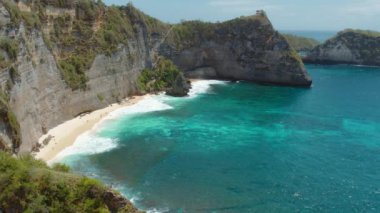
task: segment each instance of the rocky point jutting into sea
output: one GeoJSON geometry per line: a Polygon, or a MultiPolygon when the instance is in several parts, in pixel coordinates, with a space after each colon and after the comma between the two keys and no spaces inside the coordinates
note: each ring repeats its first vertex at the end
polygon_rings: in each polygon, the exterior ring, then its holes
{"type": "Polygon", "coordinates": [[[108,6],[90,1],[20,1],[5,0],[0,3],[1,70],[0,77],[1,95],[0,148],[17,153],[29,153],[37,144],[38,139],[51,128],[75,116],[104,107],[132,95],[141,93],[137,81],[142,70],[153,67],[158,59],[163,56],[173,61],[188,77],[201,78],[245,80],[266,83],[295,86],[311,86],[311,80],[300,58],[281,34],[274,30],[265,12],[259,11],[254,15],[216,24],[191,21],[173,25],[164,23],[142,13],[131,5],[123,7],[108,6]]]}
{"type": "Polygon", "coordinates": [[[359,65],[380,66],[380,33],[374,31],[356,30],[348,29],[338,33],[336,36],[328,40],[324,43],[314,48],[303,60],[308,63],[325,64],[350,64],[359,65]]]}

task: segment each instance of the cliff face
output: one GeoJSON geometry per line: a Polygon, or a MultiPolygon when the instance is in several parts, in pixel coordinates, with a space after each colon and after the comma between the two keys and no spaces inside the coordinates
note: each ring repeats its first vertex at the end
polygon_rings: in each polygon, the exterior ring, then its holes
{"type": "MultiPolygon", "coordinates": [[[[190,77],[224,79],[236,79],[287,85],[308,86],[312,83],[300,59],[281,35],[275,31],[266,16],[262,14],[219,24],[198,24],[182,24],[171,26],[160,22],[145,15],[131,7],[116,8],[92,3],[75,6],[54,4],[54,0],[45,3],[28,5],[27,1],[14,2],[9,0],[0,3],[0,37],[9,38],[17,44],[17,52],[0,46],[0,52],[4,57],[0,74],[0,87],[7,97],[7,106],[15,116],[17,125],[11,125],[7,119],[0,118],[0,148],[7,147],[15,152],[30,152],[37,143],[39,137],[45,134],[47,130],[81,113],[96,110],[134,94],[139,94],[137,79],[144,68],[151,68],[161,55],[173,60],[190,77]],[[17,145],[11,131],[16,132],[22,143],[17,145]],[[7,2],[12,4],[5,6],[7,2]],[[18,16],[13,15],[17,12],[18,16]]],[[[182,86],[183,79],[177,80],[182,86]]]]}
{"type": "MultiPolygon", "coordinates": [[[[140,71],[151,64],[149,37],[145,31],[144,26],[136,25],[136,32],[133,37],[129,38],[127,45],[120,45],[115,52],[110,55],[100,54],[96,56],[90,67],[85,73],[88,79],[85,90],[73,90],[63,79],[62,74],[57,65],[56,57],[46,44],[43,38],[43,34],[40,30],[34,29],[29,32],[22,23],[18,28],[4,27],[0,32],[1,36],[14,38],[19,44],[17,58],[13,66],[17,71],[19,78],[9,91],[9,104],[20,125],[22,144],[13,151],[22,153],[30,152],[42,135],[49,129],[81,113],[95,110],[121,100],[126,97],[138,93],[136,82],[140,71]]],[[[12,80],[9,70],[4,68],[0,77],[1,88],[5,89],[12,80]]],[[[1,128],[4,138],[8,138],[6,128],[1,128]]],[[[0,10],[8,17],[7,12],[0,2],[0,10]]],[[[10,19],[2,19],[4,23],[10,19]]]]}
{"type": "Polygon", "coordinates": [[[334,37],[330,39],[324,43],[314,48],[307,56],[303,61],[310,63],[333,64],[338,64],[343,63],[348,64],[367,65],[380,66],[380,33],[368,31],[352,30],[347,30],[340,32],[334,37]]]}
{"type": "Polygon", "coordinates": [[[63,81],[53,56],[44,43],[42,38],[39,32],[35,32],[29,38],[22,36],[24,31],[21,27],[19,32],[22,38],[26,38],[26,43],[21,43],[21,51],[18,57],[20,62],[17,67],[20,77],[20,81],[12,89],[10,93],[10,104],[13,111],[17,116],[20,126],[22,138],[22,143],[20,147],[20,152],[29,152],[38,140],[41,135],[45,134],[47,130],[81,113],[95,110],[106,106],[112,103],[119,101],[128,96],[137,93],[136,80],[140,70],[146,66],[147,61],[146,54],[148,50],[142,36],[130,41],[131,45],[122,47],[110,57],[103,55],[97,55],[91,67],[86,73],[89,80],[86,84],[88,88],[85,90],[73,90],[63,81]],[[24,45],[29,45],[33,47],[32,53],[37,61],[44,61],[33,66],[33,62],[27,59],[28,55],[23,51],[26,51],[24,45]],[[136,56],[135,60],[129,60],[130,53],[136,56]]]}
{"type": "Polygon", "coordinates": [[[255,15],[250,17],[241,18],[222,23],[215,24],[196,22],[186,22],[173,27],[171,35],[164,44],[160,47],[160,54],[172,59],[177,66],[184,70],[187,76],[191,78],[210,78],[244,80],[253,81],[263,83],[297,86],[311,86],[311,79],[306,72],[303,64],[299,56],[289,45],[285,38],[274,29],[264,12],[259,12],[255,15]]]}

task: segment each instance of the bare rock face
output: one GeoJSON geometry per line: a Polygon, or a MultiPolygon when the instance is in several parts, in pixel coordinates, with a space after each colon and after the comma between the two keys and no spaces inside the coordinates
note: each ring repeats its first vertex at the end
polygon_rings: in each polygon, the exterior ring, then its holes
{"type": "Polygon", "coordinates": [[[367,65],[380,66],[380,33],[368,31],[352,30],[347,30],[340,32],[334,37],[330,39],[324,43],[314,48],[303,60],[308,63],[331,64],[348,64],[367,65]]]}
{"type": "Polygon", "coordinates": [[[301,60],[297,53],[292,49],[286,40],[281,34],[274,30],[270,22],[265,13],[261,12],[254,16],[235,19],[227,22],[214,24],[197,22],[186,22],[172,28],[172,35],[160,48],[160,53],[166,57],[172,59],[175,64],[181,69],[185,71],[186,76],[200,78],[225,79],[254,81],[255,82],[275,84],[295,86],[310,86],[312,82],[310,77],[307,73],[301,60]]]}
{"type": "Polygon", "coordinates": [[[107,205],[107,206],[112,213],[115,212],[122,212],[135,213],[139,213],[140,211],[132,205],[132,203],[124,197],[117,193],[111,190],[108,190],[104,192],[103,197],[104,200],[107,205]]]}

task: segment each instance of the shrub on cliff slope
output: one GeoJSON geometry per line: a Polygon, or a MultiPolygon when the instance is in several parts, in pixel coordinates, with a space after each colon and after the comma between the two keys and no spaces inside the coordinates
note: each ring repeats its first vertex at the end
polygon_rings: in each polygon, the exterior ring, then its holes
{"type": "Polygon", "coordinates": [[[28,29],[39,28],[41,24],[40,18],[39,13],[40,15],[40,11],[36,8],[38,8],[37,5],[39,5],[39,2],[36,2],[35,11],[24,11],[20,10],[15,2],[11,0],[4,0],[4,5],[10,14],[11,21],[11,25],[15,26],[15,27],[19,25],[21,21],[24,21],[25,25],[28,29]]]}
{"type": "Polygon", "coordinates": [[[181,73],[181,71],[175,66],[171,60],[161,58],[157,63],[156,67],[153,69],[144,69],[138,79],[138,81],[139,89],[144,92],[156,92],[165,90],[167,88],[172,86],[176,79],[181,73]]]}
{"type": "Polygon", "coordinates": [[[5,153],[0,151],[0,212],[62,212],[138,212],[130,203],[122,199],[114,192],[104,186],[97,181],[84,177],[74,175],[67,172],[67,167],[63,166],[56,166],[51,169],[42,161],[36,160],[29,156],[21,157],[17,159],[5,153]]]}
{"type": "Polygon", "coordinates": [[[7,53],[8,57],[12,60],[16,60],[18,52],[18,45],[16,41],[6,37],[0,37],[0,49],[4,50],[7,53]]]}
{"type": "MultiPolygon", "coordinates": [[[[21,143],[21,133],[20,126],[15,115],[10,107],[8,102],[9,100],[8,96],[2,91],[0,89],[0,123],[2,123],[6,124],[4,129],[9,132],[10,138],[12,141],[13,147],[6,147],[2,149],[11,149],[6,151],[13,151],[17,148],[18,148],[21,143]]],[[[1,141],[1,136],[0,139],[1,141]]]]}

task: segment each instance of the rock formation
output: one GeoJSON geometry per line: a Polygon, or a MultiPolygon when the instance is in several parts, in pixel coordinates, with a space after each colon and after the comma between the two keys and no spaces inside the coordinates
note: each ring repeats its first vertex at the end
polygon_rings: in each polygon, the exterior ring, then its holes
{"type": "Polygon", "coordinates": [[[274,30],[264,11],[249,17],[244,17],[221,23],[212,24],[195,21],[185,22],[173,27],[171,34],[164,44],[159,49],[161,55],[171,59],[180,69],[184,70],[187,77],[194,78],[201,78],[224,79],[243,80],[281,85],[300,86],[311,86],[311,79],[305,69],[300,57],[290,46],[284,37],[278,32],[274,30]]]}
{"type": "Polygon", "coordinates": [[[187,80],[183,74],[179,74],[181,75],[178,75],[173,84],[171,88],[169,88],[166,90],[166,94],[171,96],[178,97],[182,97],[187,96],[188,93],[191,88],[191,83],[187,80]]]}
{"type": "Polygon", "coordinates": [[[314,48],[303,60],[308,63],[331,64],[346,64],[367,65],[380,66],[380,33],[376,32],[369,31],[353,30],[345,30],[340,32],[334,37],[328,40],[324,43],[314,48]]]}

